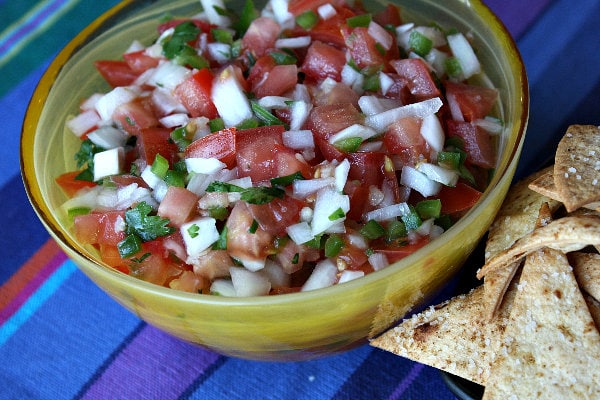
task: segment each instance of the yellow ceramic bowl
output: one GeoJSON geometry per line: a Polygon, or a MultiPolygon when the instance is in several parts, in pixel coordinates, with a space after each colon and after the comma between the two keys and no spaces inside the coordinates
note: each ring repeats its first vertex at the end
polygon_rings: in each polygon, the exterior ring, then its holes
{"type": "Polygon", "coordinates": [[[103,15],[81,33],[58,55],[41,80],[34,94],[24,122],[21,145],[23,179],[33,207],[52,236],[85,274],[118,302],[145,321],[178,337],[224,354],[250,359],[273,360],[303,360],[343,351],[365,343],[367,339],[382,332],[407,313],[425,302],[454,275],[490,225],[510,185],[522,146],[528,115],[528,85],[522,61],[513,41],[499,20],[478,0],[397,0],[406,18],[426,22],[434,20],[445,26],[472,33],[479,56],[493,85],[500,89],[501,98],[500,112],[507,125],[500,139],[500,154],[495,177],[479,203],[442,237],[394,265],[360,279],[336,286],[311,292],[252,298],[229,298],[185,293],[157,286],[123,274],[102,264],[94,254],[77,243],[56,211],[66,199],[53,180],[61,173],[75,169],[73,155],[79,147],[79,139],[64,131],[65,118],[77,111],[79,101],[95,91],[108,89],[93,68],[94,59],[118,59],[133,38],[154,38],[157,21],[162,15],[191,15],[199,11],[198,0],[166,0],[154,2],[127,0],[103,15]]]}

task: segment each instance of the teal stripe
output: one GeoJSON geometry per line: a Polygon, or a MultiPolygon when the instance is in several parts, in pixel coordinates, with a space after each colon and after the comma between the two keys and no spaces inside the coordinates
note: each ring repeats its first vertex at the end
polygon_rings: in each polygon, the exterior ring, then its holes
{"type": "Polygon", "coordinates": [[[0,326],[0,347],[15,334],[23,324],[29,320],[35,313],[61,286],[77,269],[76,265],[72,261],[67,260],[47,279],[45,283],[40,286],[11,318],[6,321],[4,325],[0,326]]]}

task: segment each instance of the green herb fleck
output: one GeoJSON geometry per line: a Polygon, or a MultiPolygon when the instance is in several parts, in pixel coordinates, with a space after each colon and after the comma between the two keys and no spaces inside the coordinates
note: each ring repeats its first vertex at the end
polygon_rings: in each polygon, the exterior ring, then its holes
{"type": "Polygon", "coordinates": [[[174,232],[175,228],[168,226],[170,220],[156,215],[151,215],[153,209],[150,205],[143,201],[125,212],[126,232],[129,235],[137,235],[144,242],[156,239],[156,238],[168,235],[174,232]]]}
{"type": "Polygon", "coordinates": [[[345,214],[342,208],[340,207],[331,214],[328,218],[330,221],[334,221],[341,218],[345,217],[345,214]]]}
{"type": "Polygon", "coordinates": [[[187,232],[191,238],[196,238],[199,234],[199,226],[196,224],[192,224],[192,225],[188,227],[187,232]]]}

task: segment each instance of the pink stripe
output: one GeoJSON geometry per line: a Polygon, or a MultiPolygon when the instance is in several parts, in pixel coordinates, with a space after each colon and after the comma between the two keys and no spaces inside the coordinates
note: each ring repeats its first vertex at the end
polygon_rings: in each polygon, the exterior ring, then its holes
{"type": "Polygon", "coordinates": [[[136,337],[121,351],[81,398],[86,399],[113,398],[154,398],[167,399],[178,398],[202,373],[219,359],[219,355],[191,344],[187,344],[147,324],[136,337]]]}
{"type": "Polygon", "coordinates": [[[13,300],[4,307],[0,312],[0,325],[4,324],[27,300],[48,278],[60,265],[64,263],[67,257],[64,253],[59,252],[51,259],[48,262],[23,288],[13,299],[13,300]]]}

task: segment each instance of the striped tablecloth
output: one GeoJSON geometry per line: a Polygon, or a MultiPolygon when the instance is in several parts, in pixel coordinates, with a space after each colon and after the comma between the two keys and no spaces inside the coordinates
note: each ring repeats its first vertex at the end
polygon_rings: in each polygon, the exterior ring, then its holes
{"type": "MultiPolygon", "coordinates": [[[[0,399],[246,399],[454,399],[437,370],[365,346],[341,355],[308,362],[286,363],[255,362],[225,357],[179,341],[146,324],[111,300],[78,270],[49,238],[28,204],[19,175],[19,138],[23,114],[36,83],[54,55],[79,31],[117,1],[66,0],[24,1],[0,0],[0,136],[0,200],[2,224],[0,240],[0,399]]],[[[502,19],[517,40],[529,73],[531,92],[531,116],[523,157],[518,172],[519,176],[539,167],[554,150],[557,140],[570,123],[600,124],[600,3],[596,0],[488,0],[488,4],[502,19]]]]}

